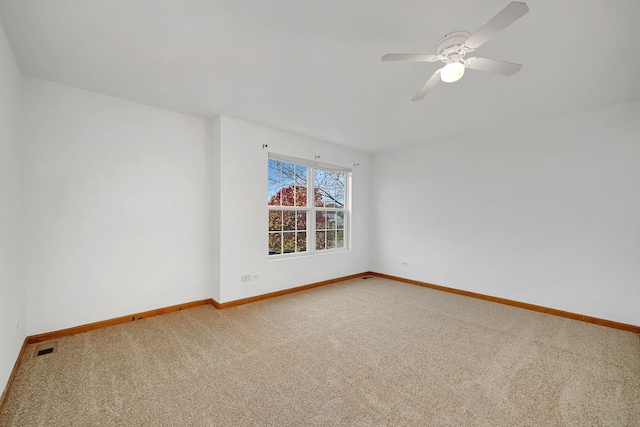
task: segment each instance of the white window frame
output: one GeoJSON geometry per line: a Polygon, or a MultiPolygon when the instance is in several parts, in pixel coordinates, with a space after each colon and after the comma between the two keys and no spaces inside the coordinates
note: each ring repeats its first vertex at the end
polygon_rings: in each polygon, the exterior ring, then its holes
{"type": "MultiPolygon", "coordinates": [[[[306,228],[306,251],[275,254],[268,253],[268,259],[272,260],[293,257],[307,256],[348,251],[350,250],[351,232],[351,184],[352,170],[348,168],[272,153],[268,153],[268,160],[274,160],[302,166],[307,168],[307,184],[306,188],[307,194],[306,206],[277,206],[267,205],[267,219],[269,211],[275,210],[282,211],[307,211],[306,228]],[[341,172],[345,174],[344,197],[344,204],[343,208],[333,207],[316,207],[314,202],[315,188],[315,176],[314,171],[318,170],[341,172]],[[316,232],[321,230],[316,230],[316,214],[321,211],[336,212],[343,212],[344,219],[343,232],[343,247],[324,249],[316,249],[316,232]]],[[[270,231],[267,223],[267,237],[278,231],[270,231]]],[[[267,239],[267,250],[269,251],[269,239],[267,239]]],[[[339,229],[335,228],[336,234],[339,229]]]]}

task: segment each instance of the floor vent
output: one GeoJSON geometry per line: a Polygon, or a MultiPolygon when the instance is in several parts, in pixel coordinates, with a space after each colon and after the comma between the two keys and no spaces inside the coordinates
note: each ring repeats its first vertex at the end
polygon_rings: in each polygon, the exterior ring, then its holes
{"type": "Polygon", "coordinates": [[[36,357],[44,355],[53,353],[56,349],[58,342],[56,341],[54,342],[48,342],[42,343],[37,346],[33,357],[36,357]]]}

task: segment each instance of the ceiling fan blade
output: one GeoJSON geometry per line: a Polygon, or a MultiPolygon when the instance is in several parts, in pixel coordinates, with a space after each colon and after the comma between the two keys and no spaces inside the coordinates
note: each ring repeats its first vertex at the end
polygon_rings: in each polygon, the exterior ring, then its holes
{"type": "Polygon", "coordinates": [[[382,61],[411,61],[428,62],[432,62],[436,60],[436,55],[420,54],[396,54],[390,53],[381,57],[382,61]]]}
{"type": "Polygon", "coordinates": [[[440,68],[434,72],[434,73],[418,92],[416,94],[412,99],[414,101],[418,101],[424,98],[427,94],[440,80],[440,73],[443,68],[440,68]]]}
{"type": "Polygon", "coordinates": [[[523,2],[511,2],[503,9],[467,39],[464,43],[465,46],[471,49],[476,49],[482,45],[499,32],[517,20],[529,11],[528,6],[523,2]]]}
{"type": "Polygon", "coordinates": [[[471,69],[489,72],[506,76],[510,76],[516,73],[522,68],[522,64],[518,64],[514,63],[483,58],[474,58],[476,57],[467,59],[466,67],[471,69]]]}

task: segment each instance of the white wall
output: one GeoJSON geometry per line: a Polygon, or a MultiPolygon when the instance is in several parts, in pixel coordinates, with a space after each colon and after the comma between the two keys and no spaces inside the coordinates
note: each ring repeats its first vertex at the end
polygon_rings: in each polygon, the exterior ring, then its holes
{"type": "Polygon", "coordinates": [[[22,76],[0,23],[0,393],[4,388],[17,357],[25,336],[26,314],[26,295],[24,289],[24,220],[22,155],[19,140],[20,94],[22,76]]]}
{"type": "Polygon", "coordinates": [[[29,335],[83,324],[137,312],[211,297],[210,237],[210,218],[205,171],[206,124],[204,120],[26,76],[23,83],[24,102],[25,188],[27,242],[26,271],[29,335]]]}
{"type": "Polygon", "coordinates": [[[357,273],[369,271],[369,181],[370,155],[313,139],[222,116],[220,120],[220,285],[219,302],[226,302],[357,273]],[[268,152],[311,160],[318,154],[322,162],[353,168],[352,177],[353,192],[351,251],[275,260],[267,255],[267,194],[268,152]],[[259,274],[259,281],[241,282],[240,275],[259,274]],[[358,167],[353,167],[354,163],[360,163],[358,167]],[[267,150],[261,147],[267,143],[267,150]]]}
{"type": "Polygon", "coordinates": [[[441,140],[430,144],[377,154],[373,160],[373,270],[384,273],[636,325],[640,324],[640,115],[640,103],[636,102],[550,119],[441,140]],[[409,267],[401,267],[402,261],[409,261],[409,267]]]}

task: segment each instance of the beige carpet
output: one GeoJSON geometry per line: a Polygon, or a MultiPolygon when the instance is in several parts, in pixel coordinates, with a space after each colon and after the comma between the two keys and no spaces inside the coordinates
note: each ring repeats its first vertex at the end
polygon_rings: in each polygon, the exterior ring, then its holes
{"type": "Polygon", "coordinates": [[[335,426],[640,426],[640,344],[639,335],[378,278],[353,280],[221,311],[209,305],[59,339],[56,353],[34,358],[35,344],[27,348],[0,419],[1,426],[335,426]]]}

